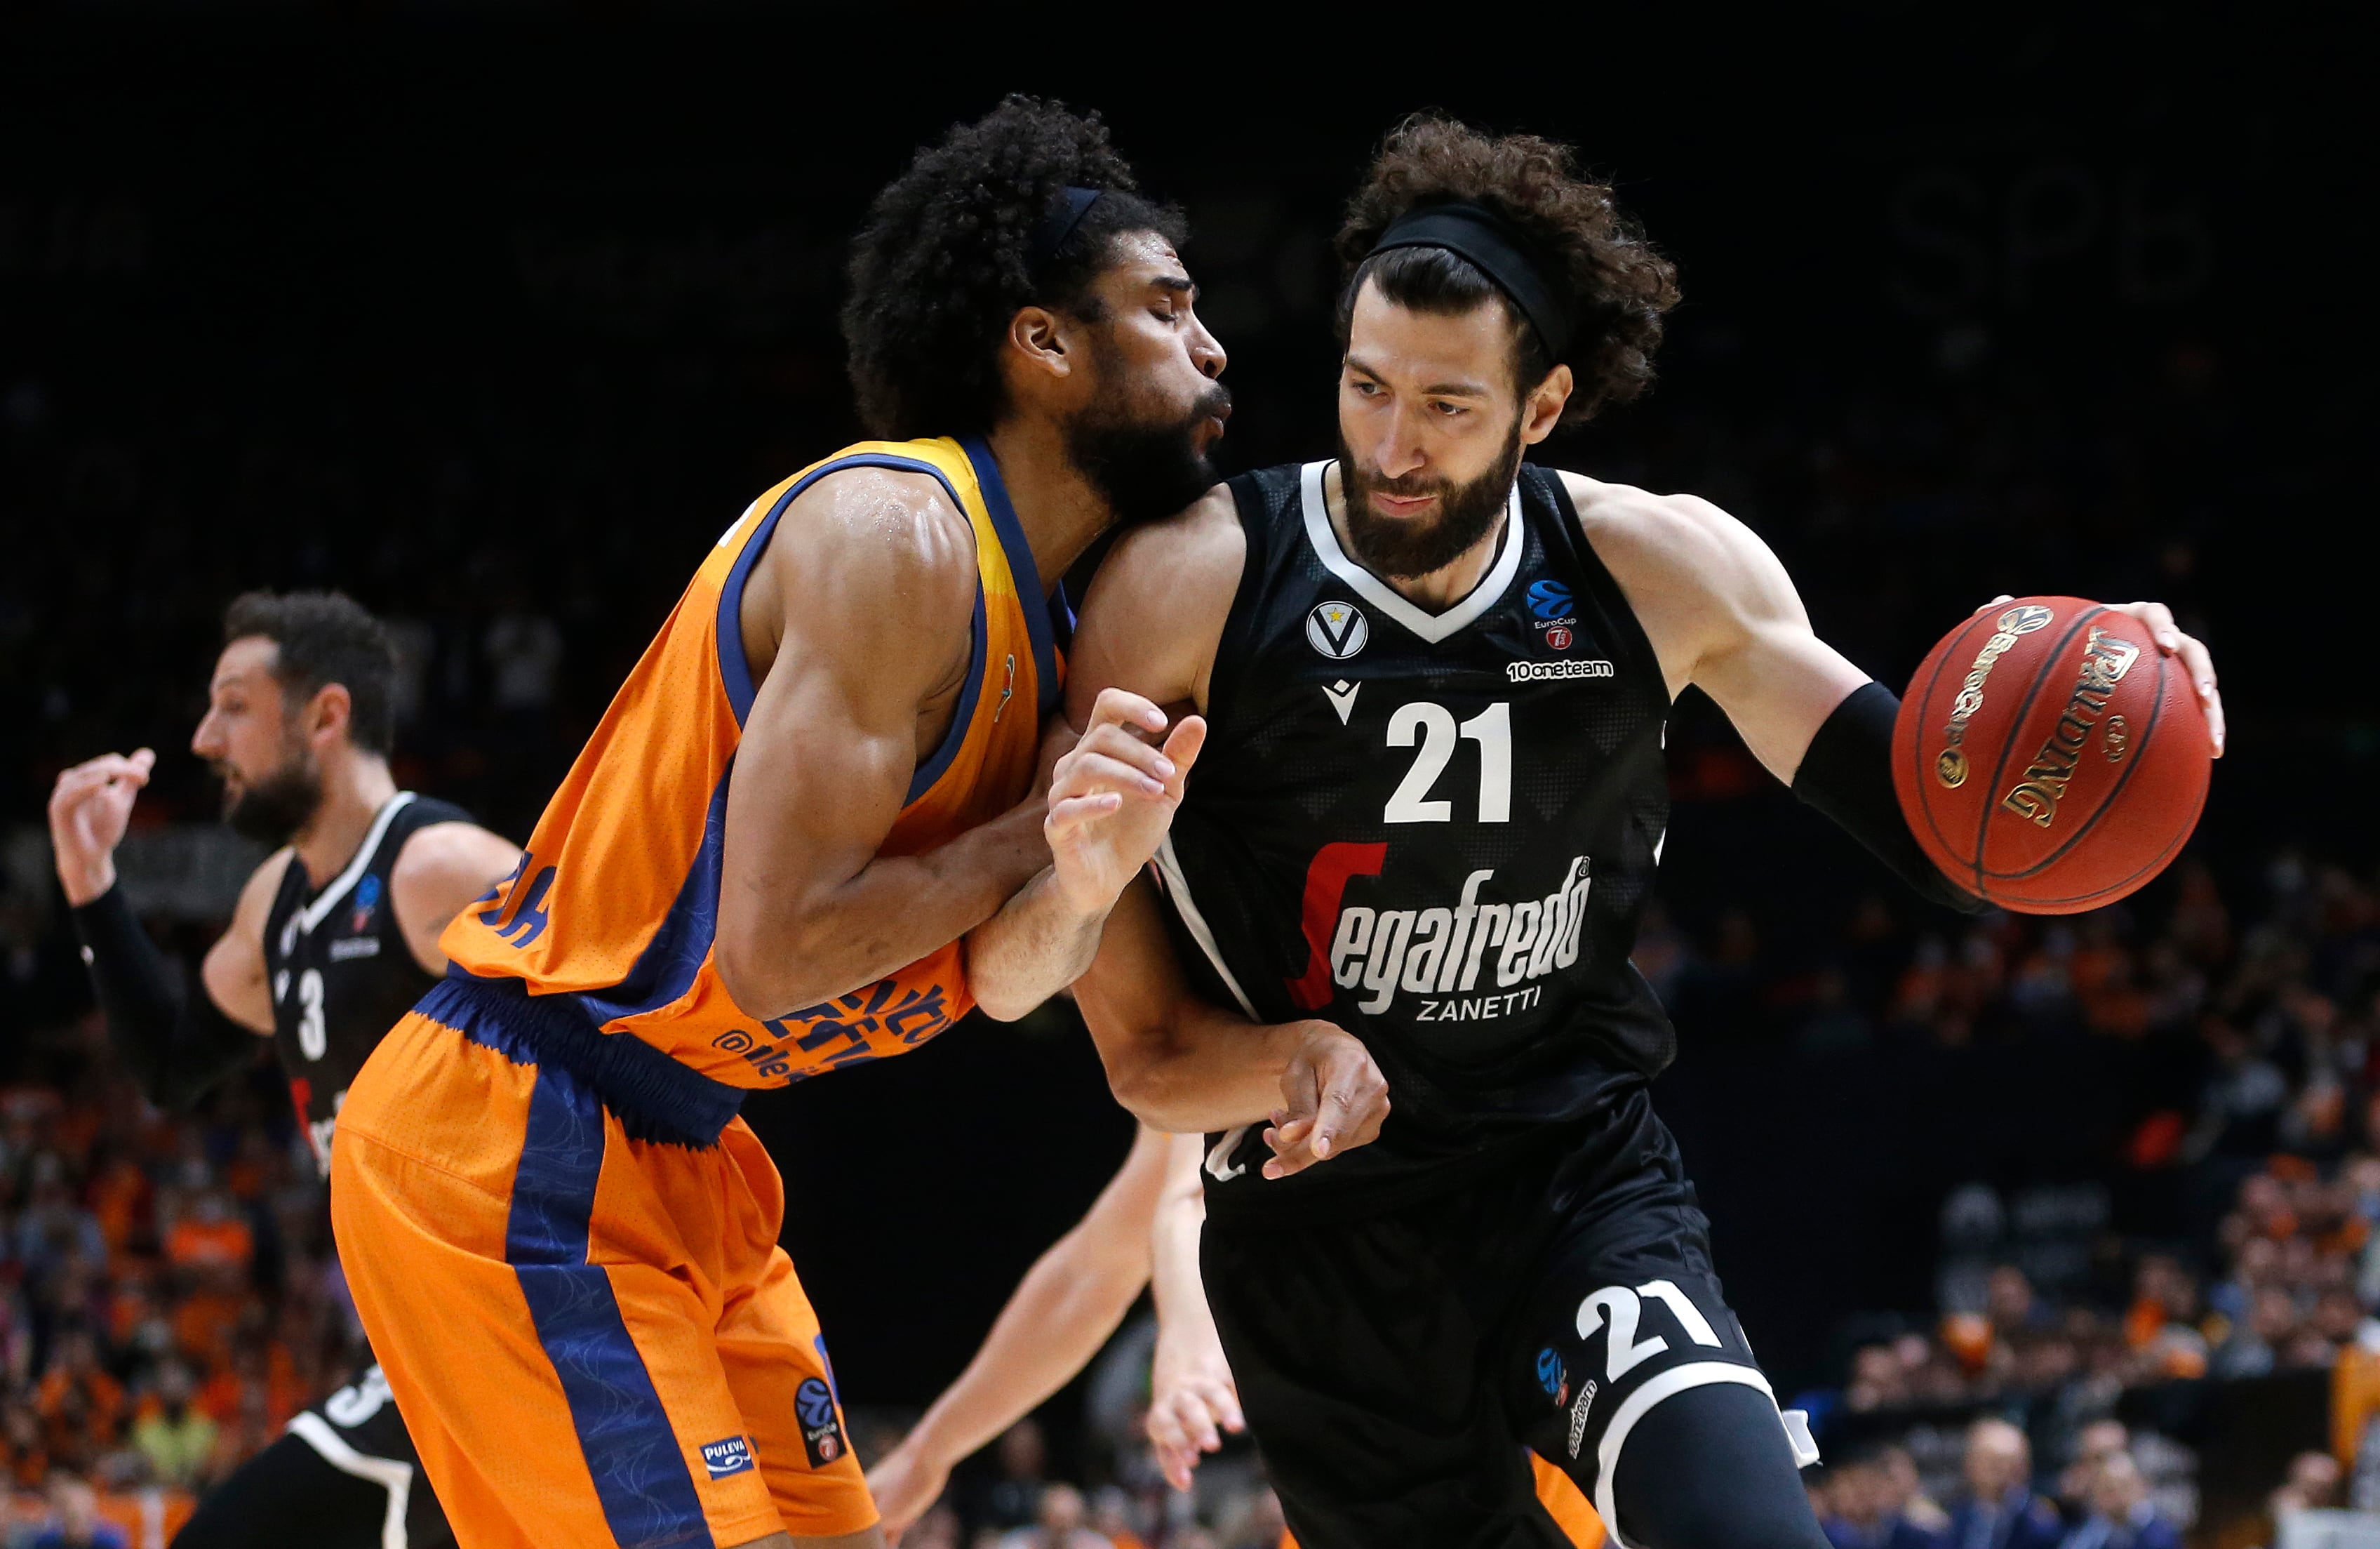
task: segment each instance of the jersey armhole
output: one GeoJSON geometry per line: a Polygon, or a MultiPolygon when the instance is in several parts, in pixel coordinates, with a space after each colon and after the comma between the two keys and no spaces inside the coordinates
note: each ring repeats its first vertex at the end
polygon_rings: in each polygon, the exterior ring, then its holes
{"type": "Polygon", "coordinates": [[[1205,713],[1211,733],[1223,727],[1230,693],[1237,689],[1245,674],[1250,653],[1247,643],[1271,557],[1267,497],[1256,473],[1249,471],[1226,481],[1244,538],[1243,567],[1217,647],[1208,680],[1208,694],[1205,713]]]}
{"type": "Polygon", "coordinates": [[[1531,463],[1523,464],[1524,476],[1533,473],[1542,480],[1568,545],[1574,554],[1580,573],[1617,628],[1626,630],[1627,647],[1635,656],[1639,670],[1649,672],[1666,694],[1666,680],[1658,655],[1625,592],[1602,559],[1586,533],[1560,470],[1531,463]]]}

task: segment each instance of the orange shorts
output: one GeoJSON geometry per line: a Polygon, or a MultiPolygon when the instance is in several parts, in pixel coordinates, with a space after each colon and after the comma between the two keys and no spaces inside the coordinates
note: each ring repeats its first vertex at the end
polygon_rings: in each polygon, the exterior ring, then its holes
{"type": "Polygon", "coordinates": [[[878,1518],[845,1430],[816,1317],[778,1240],[783,1193],[775,1166],[742,1120],[729,1117],[709,1146],[638,1137],[593,1091],[584,1059],[535,1058],[546,1046],[516,1036],[520,1023],[552,1023],[556,1008],[515,998],[516,1016],[480,985],[447,981],[388,1034],[350,1088],[333,1144],[333,1219],[341,1256],[366,1331],[462,1549],[520,1545],[735,1546],[777,1531],[820,1537],[860,1531],[878,1518]]]}

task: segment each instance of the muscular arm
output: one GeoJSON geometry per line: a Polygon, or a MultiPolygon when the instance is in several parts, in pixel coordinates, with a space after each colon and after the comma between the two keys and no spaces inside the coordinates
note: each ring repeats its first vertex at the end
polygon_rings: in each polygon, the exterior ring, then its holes
{"type": "Polygon", "coordinates": [[[968,663],[977,571],[971,526],[930,477],[860,469],[821,480],[786,512],[748,582],[743,604],[745,646],[759,685],[746,722],[728,797],[717,947],[720,976],[735,1003],[754,1018],[774,1018],[868,984],[956,940],[987,919],[1048,860],[1038,797],[939,848],[908,857],[877,854],[898,815],[917,762],[921,707],[948,696],[968,663]]]}
{"type": "Polygon", "coordinates": [[[449,963],[438,939],[454,918],[515,869],[521,852],[508,841],[478,824],[456,822],[430,824],[409,835],[392,870],[390,891],[399,927],[417,963],[430,975],[443,977],[449,963]]]}
{"type": "Polygon", "coordinates": [[[1122,1321],[1150,1275],[1150,1225],[1166,1176],[1170,1138],[1143,1128],[1123,1165],[1080,1222],[1038,1258],[1002,1309],[978,1354],[870,1479],[892,1530],[896,1531],[930,1506],[951,1468],[1026,1416],[1087,1365],[1122,1321]]]}
{"type": "MultiPolygon", "coordinates": [[[[1586,536],[1621,585],[1657,650],[1672,696],[1690,682],[1711,695],[1766,768],[1852,834],[1923,895],[1954,908],[1981,908],[1927,860],[1900,815],[1887,763],[1895,700],[1817,636],[1782,563],[1750,529],[1706,501],[1689,495],[1658,496],[1565,473],[1564,481],[1586,536]]],[[[2203,645],[2180,632],[2161,604],[2134,603],[2120,609],[2147,626],[2162,649],[2183,658],[2207,710],[2219,754],[2222,720],[2213,669],[2203,645]]]]}
{"type": "MultiPolygon", "coordinates": [[[[1384,1084],[1358,1041],[1325,1021],[1266,1024],[1208,1004],[1187,984],[1168,940],[1153,887],[1145,877],[1127,885],[1107,918],[1098,954],[1075,987],[1076,999],[1099,1048],[1115,1096],[1148,1125],[1171,1131],[1221,1130],[1275,1116],[1286,1139],[1266,1172],[1277,1177],[1372,1138],[1386,1109],[1384,1084]]],[[[1078,622],[1069,690],[1070,714],[1087,720],[1103,690],[1119,688],[1171,711],[1204,710],[1214,657],[1245,562],[1245,541],[1229,490],[1220,487],[1183,515],[1128,533],[1099,569],[1078,622]]]]}

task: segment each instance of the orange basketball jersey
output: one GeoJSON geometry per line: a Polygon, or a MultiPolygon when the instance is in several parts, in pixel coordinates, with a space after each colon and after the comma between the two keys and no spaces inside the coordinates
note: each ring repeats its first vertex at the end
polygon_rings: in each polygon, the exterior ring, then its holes
{"type": "Polygon", "coordinates": [[[916,772],[905,806],[880,852],[894,856],[929,850],[1010,809],[1029,792],[1042,718],[1057,703],[1061,672],[1050,614],[1032,557],[987,446],[948,439],[857,444],[797,473],[757,500],[719,542],[622,689],[541,817],[516,873],[448,927],[441,941],[459,975],[516,982],[532,996],[572,996],[604,1033],[631,1035],[710,1079],[736,1088],[768,1087],[917,1047],[971,1008],[961,945],[954,942],[878,982],[778,1019],[759,1022],[735,1006],[716,973],[714,947],[727,791],[754,689],[738,623],[745,581],[795,499],[819,479],[844,469],[892,469],[933,476],[974,526],[979,576],[970,670],[945,741],[916,772]]]}

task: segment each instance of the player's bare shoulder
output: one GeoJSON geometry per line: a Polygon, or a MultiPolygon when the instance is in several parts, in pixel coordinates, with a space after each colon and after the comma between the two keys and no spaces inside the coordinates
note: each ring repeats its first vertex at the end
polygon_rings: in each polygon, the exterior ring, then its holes
{"type": "Polygon", "coordinates": [[[1706,499],[1688,494],[1660,494],[1563,470],[1561,477],[1587,543],[1621,589],[1661,658],[1673,693],[1692,678],[1695,663],[1779,607],[1800,607],[1784,572],[1767,544],[1746,524],[1706,499]]]}
{"type": "Polygon", "coordinates": [[[1246,542],[1230,486],[1220,483],[1176,516],[1135,527],[1123,535],[1101,566],[1085,599],[1070,671],[1070,708],[1079,695],[1085,714],[1099,688],[1123,686],[1170,706],[1185,701],[1204,706],[1208,674],[1245,565],[1246,542]]]}
{"type": "Polygon", "coordinates": [[[938,480],[929,474],[875,466],[831,470],[801,493],[786,509],[746,583],[740,620],[756,678],[764,676],[787,631],[810,619],[845,639],[854,626],[865,630],[900,628],[907,640],[947,648],[926,655],[965,654],[978,575],[974,526],[938,480]]]}

